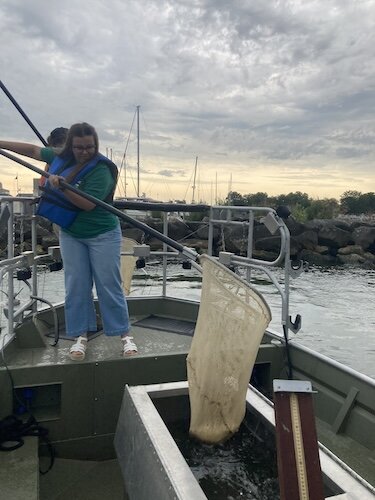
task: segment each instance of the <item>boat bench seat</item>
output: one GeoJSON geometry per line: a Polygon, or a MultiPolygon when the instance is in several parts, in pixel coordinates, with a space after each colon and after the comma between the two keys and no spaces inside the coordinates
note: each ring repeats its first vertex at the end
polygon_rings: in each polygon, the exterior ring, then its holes
{"type": "Polygon", "coordinates": [[[39,494],[39,468],[38,445],[38,437],[31,436],[23,437],[24,441],[24,445],[17,449],[12,451],[0,453],[0,474],[1,498],[5,499],[20,500],[38,500],[39,494]]]}

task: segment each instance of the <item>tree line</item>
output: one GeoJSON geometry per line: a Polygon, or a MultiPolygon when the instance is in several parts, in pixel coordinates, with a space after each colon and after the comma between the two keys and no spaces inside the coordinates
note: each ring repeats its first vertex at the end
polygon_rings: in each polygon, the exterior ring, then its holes
{"type": "Polygon", "coordinates": [[[242,195],[236,191],[229,192],[223,204],[228,205],[277,207],[281,205],[288,206],[294,218],[302,222],[316,218],[327,219],[336,217],[340,214],[356,215],[365,214],[375,214],[375,192],[362,193],[358,191],[348,190],[341,195],[340,200],[334,198],[314,199],[307,194],[299,191],[275,196],[270,196],[266,193],[262,192],[242,195]]]}

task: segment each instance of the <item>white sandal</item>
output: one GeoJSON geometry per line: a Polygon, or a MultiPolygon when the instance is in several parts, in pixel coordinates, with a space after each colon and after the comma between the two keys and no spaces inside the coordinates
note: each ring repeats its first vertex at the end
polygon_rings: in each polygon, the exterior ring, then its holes
{"type": "Polygon", "coordinates": [[[69,355],[71,360],[77,361],[79,360],[80,361],[84,360],[87,346],[87,337],[79,336],[76,341],[72,346],[69,351],[69,355]]]}
{"type": "Polygon", "coordinates": [[[121,338],[121,339],[123,343],[123,355],[124,357],[134,355],[138,353],[137,347],[135,343],[133,341],[133,337],[128,335],[126,336],[121,338]]]}

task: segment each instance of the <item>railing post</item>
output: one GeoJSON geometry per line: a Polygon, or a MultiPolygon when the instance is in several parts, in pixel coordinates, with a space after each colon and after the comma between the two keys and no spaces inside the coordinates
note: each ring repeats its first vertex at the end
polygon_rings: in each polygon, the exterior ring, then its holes
{"type": "MultiPolygon", "coordinates": [[[[13,335],[14,309],[14,295],[13,272],[13,268],[14,267],[10,266],[8,272],[8,334],[13,335]]],[[[13,239],[14,237],[13,233],[14,217],[14,206],[12,201],[8,202],[9,213],[10,215],[8,221],[8,239],[7,237],[8,247],[7,254],[9,259],[14,258],[14,243],[13,239]]]]}
{"type": "MultiPolygon", "coordinates": [[[[162,294],[163,298],[166,297],[167,273],[167,256],[163,254],[163,277],[162,294]]],[[[168,237],[168,212],[163,212],[163,234],[168,237]]],[[[167,246],[165,242],[163,242],[163,252],[167,252],[167,246]]]]}

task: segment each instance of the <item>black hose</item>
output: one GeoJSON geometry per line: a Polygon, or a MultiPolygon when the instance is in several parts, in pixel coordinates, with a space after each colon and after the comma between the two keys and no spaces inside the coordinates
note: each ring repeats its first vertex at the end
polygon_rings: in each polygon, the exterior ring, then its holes
{"type": "Polygon", "coordinates": [[[285,342],[286,355],[287,359],[288,373],[288,379],[291,380],[293,379],[293,371],[290,353],[289,340],[288,341],[287,329],[285,325],[283,325],[283,330],[285,342]]]}

